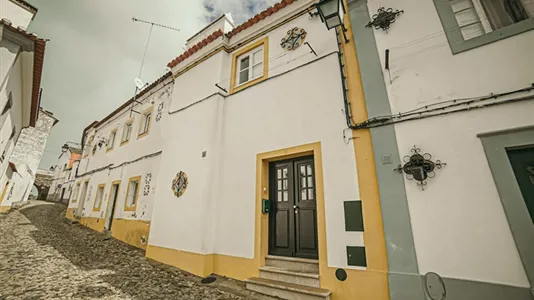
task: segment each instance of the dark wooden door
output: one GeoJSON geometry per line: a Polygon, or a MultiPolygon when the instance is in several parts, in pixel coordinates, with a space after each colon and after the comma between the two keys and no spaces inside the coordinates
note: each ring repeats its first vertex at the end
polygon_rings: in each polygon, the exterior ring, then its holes
{"type": "Polygon", "coordinates": [[[272,163],[270,167],[270,193],[272,201],[272,209],[270,213],[270,254],[284,256],[311,258],[317,258],[318,254],[316,208],[315,179],[313,157],[303,158],[272,163]]]}
{"type": "Polygon", "coordinates": [[[508,156],[510,161],[517,181],[519,186],[526,205],[528,211],[534,224],[534,147],[530,148],[521,149],[513,150],[508,150],[508,156]]]}

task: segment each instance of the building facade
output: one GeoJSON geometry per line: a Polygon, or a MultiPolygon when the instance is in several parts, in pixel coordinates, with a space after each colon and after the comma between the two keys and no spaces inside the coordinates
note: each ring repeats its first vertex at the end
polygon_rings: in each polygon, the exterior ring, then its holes
{"type": "Polygon", "coordinates": [[[532,167],[534,160],[534,59],[534,2],[529,0],[507,1],[470,0],[370,1],[350,1],[349,10],[361,71],[368,117],[355,123],[356,128],[370,128],[372,134],[387,250],[391,299],[510,299],[532,299],[534,244],[532,167]],[[394,23],[386,24],[378,20],[366,27],[382,7],[396,13],[394,23]],[[384,31],[379,25],[390,26],[384,31]]]}
{"type": "Polygon", "coordinates": [[[53,168],[54,176],[46,199],[49,201],[54,201],[68,204],[70,198],[74,188],[74,184],[79,162],[81,158],[81,149],[77,147],[67,145],[62,148],[62,152],[58,159],[58,163],[53,168]]]}
{"type": "Polygon", "coordinates": [[[35,127],[29,127],[23,129],[11,155],[10,161],[16,169],[7,187],[7,191],[3,198],[0,198],[0,211],[8,211],[13,205],[27,201],[35,182],[39,165],[50,133],[53,127],[58,121],[51,112],[40,109],[38,118],[35,127]]]}
{"type": "Polygon", "coordinates": [[[153,207],[155,200],[155,185],[158,175],[163,141],[162,134],[162,126],[168,105],[172,81],[170,74],[166,74],[100,121],[94,122],[85,129],[82,139],[82,157],[79,163],[75,183],[66,214],[67,218],[76,219],[82,224],[98,231],[109,231],[113,237],[140,248],[145,248],[147,243],[153,207]]]}
{"type": "Polygon", "coordinates": [[[46,41],[38,38],[34,35],[27,32],[26,30],[37,11],[37,9],[25,1],[19,0],[0,0],[0,110],[0,194],[6,193],[16,167],[9,161],[23,128],[30,127],[35,127],[39,113],[40,91],[40,85],[46,41]]]}

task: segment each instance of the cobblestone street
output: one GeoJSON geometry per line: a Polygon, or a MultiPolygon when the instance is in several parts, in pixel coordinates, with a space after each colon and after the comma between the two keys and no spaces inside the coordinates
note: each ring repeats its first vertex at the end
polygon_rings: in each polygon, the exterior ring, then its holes
{"type": "Polygon", "coordinates": [[[17,299],[245,299],[250,297],[238,296],[219,286],[215,283],[209,286],[200,283],[200,278],[173,268],[145,259],[143,251],[134,248],[77,224],[70,224],[63,219],[64,206],[37,201],[19,210],[0,216],[0,300],[17,299]]]}

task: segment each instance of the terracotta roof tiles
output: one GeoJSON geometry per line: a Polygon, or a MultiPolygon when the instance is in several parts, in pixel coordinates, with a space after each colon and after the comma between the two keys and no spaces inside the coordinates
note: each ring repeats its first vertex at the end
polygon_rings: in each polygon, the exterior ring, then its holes
{"type": "Polygon", "coordinates": [[[223,31],[219,29],[211,34],[210,35],[188,49],[183,53],[170,62],[166,65],[170,68],[171,68],[177,65],[210,43],[215,40],[219,37],[223,35],[223,31]]]}
{"type": "MultiPolygon", "coordinates": [[[[230,38],[240,32],[254,25],[269,16],[290,4],[298,0],[283,0],[257,14],[240,25],[236,27],[231,31],[226,34],[226,37],[230,38]]],[[[203,40],[188,49],[183,53],[170,62],[166,65],[170,68],[174,67],[192,55],[196,52],[204,47],[208,44],[215,40],[219,37],[223,35],[223,31],[219,29],[211,34],[203,40]]]]}

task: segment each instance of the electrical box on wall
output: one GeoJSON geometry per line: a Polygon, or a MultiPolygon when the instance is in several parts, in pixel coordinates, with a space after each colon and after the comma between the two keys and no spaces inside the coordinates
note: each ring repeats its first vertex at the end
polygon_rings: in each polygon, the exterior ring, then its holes
{"type": "Polygon", "coordinates": [[[267,199],[262,199],[262,213],[269,213],[270,211],[270,201],[267,199]]]}

